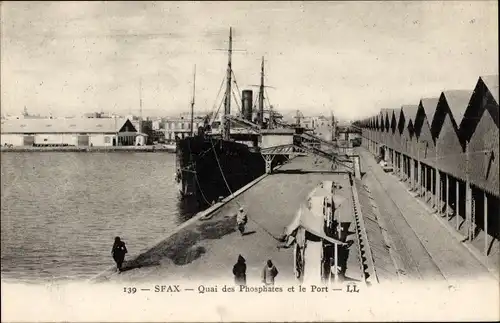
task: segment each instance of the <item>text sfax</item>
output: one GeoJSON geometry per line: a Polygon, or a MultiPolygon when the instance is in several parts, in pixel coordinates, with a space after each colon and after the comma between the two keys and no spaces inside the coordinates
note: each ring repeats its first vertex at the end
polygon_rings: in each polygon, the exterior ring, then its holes
{"type": "Polygon", "coordinates": [[[181,292],[180,285],[155,285],[154,291],[157,292],[163,292],[170,293],[181,292]]]}

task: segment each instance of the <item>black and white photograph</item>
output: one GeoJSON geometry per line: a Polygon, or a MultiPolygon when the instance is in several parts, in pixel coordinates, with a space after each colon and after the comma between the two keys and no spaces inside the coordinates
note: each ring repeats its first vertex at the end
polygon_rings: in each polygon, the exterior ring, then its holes
{"type": "Polygon", "coordinates": [[[315,321],[500,321],[499,41],[497,1],[421,1],[4,1],[0,3],[1,145],[1,321],[20,322],[315,321]]]}

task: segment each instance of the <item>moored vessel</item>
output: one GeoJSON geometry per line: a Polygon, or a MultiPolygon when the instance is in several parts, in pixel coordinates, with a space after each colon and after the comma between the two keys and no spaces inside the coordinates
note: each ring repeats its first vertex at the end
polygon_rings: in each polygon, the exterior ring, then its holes
{"type": "MultiPolygon", "coordinates": [[[[177,164],[176,175],[180,193],[184,198],[193,197],[202,205],[210,205],[221,197],[228,196],[254,179],[265,173],[265,162],[259,149],[260,130],[272,123],[272,111],[266,123],[264,119],[264,63],[262,59],[261,74],[261,81],[258,100],[259,108],[253,121],[253,93],[250,89],[241,92],[241,112],[237,115],[231,115],[231,101],[233,74],[231,58],[232,52],[232,29],[230,29],[228,54],[228,63],[226,77],[226,90],[224,96],[224,110],[219,122],[215,122],[215,116],[207,116],[204,125],[195,131],[191,129],[191,136],[181,139],[177,138],[176,143],[177,164]]],[[[195,92],[191,104],[191,115],[193,115],[195,92]]],[[[274,164],[281,162],[283,158],[275,158],[274,164]]]]}

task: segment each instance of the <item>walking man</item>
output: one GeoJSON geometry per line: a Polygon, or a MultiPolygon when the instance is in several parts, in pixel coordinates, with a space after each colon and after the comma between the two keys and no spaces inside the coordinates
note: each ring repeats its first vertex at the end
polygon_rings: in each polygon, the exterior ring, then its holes
{"type": "Polygon", "coordinates": [[[247,215],[243,208],[244,207],[240,207],[239,211],[238,211],[236,219],[237,223],[238,230],[239,230],[241,235],[244,236],[245,226],[248,220],[247,215]]]}
{"type": "Polygon", "coordinates": [[[125,255],[128,251],[123,241],[121,241],[120,237],[115,237],[115,241],[112,248],[112,254],[113,258],[116,262],[118,271],[120,272],[122,271],[122,267],[125,257],[125,255]]]}
{"type": "Polygon", "coordinates": [[[239,254],[237,262],[233,267],[233,273],[235,281],[235,284],[243,286],[246,285],[246,262],[244,258],[240,255],[239,254]]]}

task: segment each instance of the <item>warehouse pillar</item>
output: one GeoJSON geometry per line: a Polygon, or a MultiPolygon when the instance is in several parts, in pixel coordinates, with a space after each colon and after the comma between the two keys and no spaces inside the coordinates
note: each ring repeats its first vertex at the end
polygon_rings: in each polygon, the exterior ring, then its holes
{"type": "Polygon", "coordinates": [[[435,173],[436,171],[436,202],[435,202],[438,215],[439,214],[441,214],[441,182],[440,173],[438,169],[436,167],[435,173]]]}
{"type": "Polygon", "coordinates": [[[423,167],[423,176],[424,174],[423,183],[423,194],[424,200],[426,203],[427,199],[427,186],[428,182],[427,177],[427,167],[426,165],[422,165],[423,167]]]}
{"type": "Polygon", "coordinates": [[[404,155],[405,165],[405,177],[404,179],[405,181],[409,179],[409,159],[407,155],[404,155]]]}
{"type": "Polygon", "coordinates": [[[430,201],[431,207],[434,201],[434,182],[435,178],[434,173],[434,169],[430,167],[429,166],[430,176],[431,176],[430,183],[430,201]]]}
{"type": "Polygon", "coordinates": [[[402,174],[402,179],[404,182],[406,178],[407,168],[407,162],[406,157],[403,153],[402,156],[402,165],[403,169],[402,174]]]}
{"type": "Polygon", "coordinates": [[[401,153],[398,153],[398,177],[401,179],[402,178],[403,168],[402,162],[401,153]]]}
{"type": "Polygon", "coordinates": [[[418,173],[419,168],[418,167],[418,160],[415,160],[415,164],[413,170],[415,173],[415,178],[413,184],[415,192],[416,191],[418,190],[418,182],[420,178],[420,175],[418,173]]]}
{"type": "Polygon", "coordinates": [[[407,173],[406,175],[406,179],[409,183],[411,182],[410,173],[410,159],[407,155],[405,158],[406,160],[406,169],[407,173]]]}
{"type": "Polygon", "coordinates": [[[406,178],[409,184],[411,183],[411,179],[410,158],[409,156],[406,156],[406,163],[407,173],[406,178]]]}
{"type": "Polygon", "coordinates": [[[400,179],[402,180],[404,177],[404,156],[401,152],[399,156],[400,160],[400,179]]]}
{"type": "Polygon", "coordinates": [[[400,165],[400,179],[403,179],[404,177],[404,157],[402,153],[400,151],[399,155],[400,165]]]}
{"type": "Polygon", "coordinates": [[[465,199],[465,216],[467,228],[467,238],[472,241],[472,231],[471,233],[472,225],[472,189],[469,177],[469,148],[468,143],[467,141],[465,145],[466,163],[466,183],[465,181],[466,187],[465,185],[466,190],[465,199]]]}
{"type": "Polygon", "coordinates": [[[488,253],[488,199],[487,194],[488,193],[484,192],[484,198],[483,202],[484,206],[484,231],[485,238],[484,245],[484,253],[487,257],[488,253]]]}
{"type": "Polygon", "coordinates": [[[417,191],[418,195],[422,195],[422,165],[421,167],[420,162],[417,158],[417,191]]]}
{"type": "Polygon", "coordinates": [[[422,187],[421,180],[422,177],[421,172],[422,172],[420,160],[419,146],[417,142],[417,145],[417,183],[417,188],[418,188],[417,192],[421,197],[421,185],[422,187]]]}
{"type": "Polygon", "coordinates": [[[445,175],[444,173],[445,179],[446,184],[445,182],[446,187],[445,194],[446,205],[445,210],[447,219],[449,222],[449,210],[448,212],[449,206],[449,192],[450,194],[449,185],[449,177],[446,173],[445,175]]]}
{"type": "Polygon", "coordinates": [[[413,172],[414,162],[413,160],[410,156],[409,158],[409,182],[410,190],[413,190],[413,182],[414,182],[413,178],[414,170],[413,172]]]}
{"type": "Polygon", "coordinates": [[[404,176],[402,175],[403,173],[403,164],[402,155],[400,151],[398,154],[398,159],[399,177],[400,179],[404,176]]]}
{"type": "Polygon", "coordinates": [[[465,216],[467,228],[467,237],[470,241],[471,239],[471,230],[472,224],[471,225],[472,215],[471,217],[472,210],[472,189],[468,180],[466,183],[465,210],[465,216]]]}
{"type": "Polygon", "coordinates": [[[460,182],[457,178],[455,181],[455,190],[456,190],[455,194],[456,194],[455,201],[455,205],[456,223],[456,229],[458,232],[459,228],[459,208],[460,204],[459,193],[460,182]]]}

